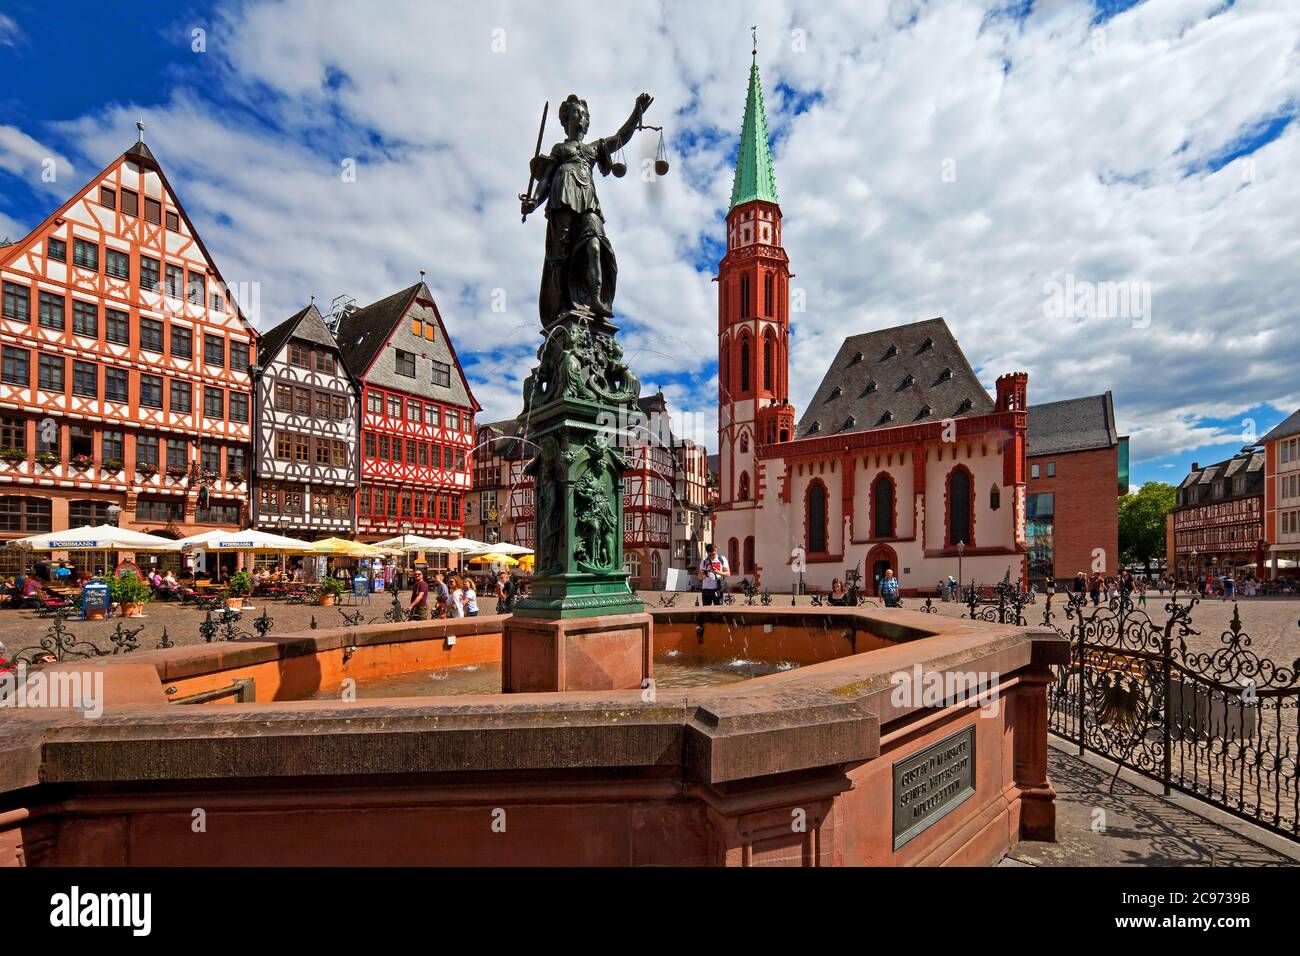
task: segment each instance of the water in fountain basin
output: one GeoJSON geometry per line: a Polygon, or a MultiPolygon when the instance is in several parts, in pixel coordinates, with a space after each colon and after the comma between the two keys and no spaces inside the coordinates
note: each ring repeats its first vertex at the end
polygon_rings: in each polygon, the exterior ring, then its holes
{"type": "MultiPolygon", "coordinates": [[[[487,663],[405,673],[358,681],[356,687],[357,699],[423,696],[443,696],[497,694],[501,688],[501,668],[498,662],[487,663]]],[[[654,672],[655,685],[661,689],[715,686],[735,683],[748,679],[791,670],[799,666],[793,662],[752,660],[744,657],[701,663],[682,663],[675,651],[656,658],[654,672]]],[[[313,699],[337,699],[338,692],[314,694],[313,699]]]]}

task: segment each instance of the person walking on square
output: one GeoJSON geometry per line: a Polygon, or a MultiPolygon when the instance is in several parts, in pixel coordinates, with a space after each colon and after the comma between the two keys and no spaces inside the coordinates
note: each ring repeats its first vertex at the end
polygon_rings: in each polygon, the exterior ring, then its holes
{"type": "Polygon", "coordinates": [[[429,619],[429,585],[424,579],[423,573],[417,570],[413,575],[410,610],[410,619],[422,621],[429,619]]]}
{"type": "Polygon", "coordinates": [[[723,591],[725,587],[725,578],[730,572],[726,559],[717,553],[716,545],[710,543],[706,548],[706,554],[698,569],[701,582],[701,597],[704,606],[720,606],[723,602],[723,591]]]}
{"type": "Polygon", "coordinates": [[[472,576],[468,576],[464,579],[463,598],[464,615],[467,617],[476,617],[479,613],[476,591],[472,576]]]}
{"type": "Polygon", "coordinates": [[[892,568],[886,568],[883,579],[880,579],[880,591],[886,607],[901,607],[899,596],[899,582],[895,576],[892,568]]]}

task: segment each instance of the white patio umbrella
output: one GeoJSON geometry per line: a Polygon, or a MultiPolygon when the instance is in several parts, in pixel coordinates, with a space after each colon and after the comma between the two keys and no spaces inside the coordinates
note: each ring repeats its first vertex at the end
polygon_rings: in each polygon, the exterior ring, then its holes
{"type": "Polygon", "coordinates": [[[198,548],[224,553],[237,552],[262,554],[271,553],[286,553],[305,554],[313,552],[313,543],[253,529],[238,531],[218,530],[188,537],[178,542],[184,552],[198,548]]]}
{"type": "Polygon", "coordinates": [[[489,545],[483,542],[463,537],[449,540],[445,539],[436,539],[445,542],[444,546],[447,550],[459,553],[468,553],[477,551],[481,551],[485,549],[492,550],[495,546],[489,545]]]}
{"type": "Polygon", "coordinates": [[[181,550],[181,542],[157,536],[109,525],[87,526],[31,536],[10,542],[10,546],[26,548],[32,550],[62,550],[172,552],[181,550]]]}
{"type": "Polygon", "coordinates": [[[508,543],[502,543],[495,545],[485,544],[480,549],[475,549],[477,553],[491,553],[502,554],[513,557],[517,557],[534,553],[532,549],[526,547],[508,543]]]}
{"type": "Polygon", "coordinates": [[[376,543],[375,547],[393,549],[405,552],[413,552],[425,550],[436,550],[445,539],[434,539],[412,534],[405,534],[376,543]]]}

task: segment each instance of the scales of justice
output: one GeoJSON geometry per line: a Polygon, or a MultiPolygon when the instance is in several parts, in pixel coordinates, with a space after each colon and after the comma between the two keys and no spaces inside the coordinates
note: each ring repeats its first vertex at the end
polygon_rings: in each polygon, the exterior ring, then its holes
{"type": "Polygon", "coordinates": [[[669,168],[662,127],[647,126],[643,119],[654,98],[642,92],[623,126],[610,136],[588,140],[589,114],[586,101],[570,94],[557,110],[565,138],[543,153],[549,102],[544,107],[527,190],[518,196],[523,221],[540,209],[546,218],[545,250],[538,300],[542,339],[536,363],[524,383],[520,430],[536,450],[526,469],[535,484],[535,568],[529,596],[519,601],[503,630],[503,692],[642,688],[648,685],[652,668],[651,619],[630,587],[623,563],[625,472],[631,467],[617,423],[626,421],[640,395],[640,382],[624,360],[613,319],[618,270],[596,190],[595,173],[623,178],[628,170],[624,149],[639,129],[660,133],[654,172],[664,176],[669,168]]]}

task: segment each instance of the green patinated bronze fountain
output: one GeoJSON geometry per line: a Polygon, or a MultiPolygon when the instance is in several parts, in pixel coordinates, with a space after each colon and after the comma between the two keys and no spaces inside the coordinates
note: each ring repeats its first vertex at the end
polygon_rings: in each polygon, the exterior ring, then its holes
{"type": "Polygon", "coordinates": [[[641,613],[644,605],[631,591],[623,564],[623,478],[630,464],[621,451],[620,421],[625,423],[639,396],[640,382],[627,366],[612,322],[617,266],[595,190],[593,170],[621,175],[617,156],[639,127],[652,98],[642,93],[626,123],[612,136],[585,143],[589,117],[585,101],[571,95],[558,110],[567,138],[544,155],[539,151],[546,118],[531,165],[530,189],[520,196],[523,217],[544,205],[547,221],[546,250],[539,299],[543,338],[536,364],[524,385],[521,431],[538,449],[527,469],[535,488],[536,563],[529,596],[514,606],[519,617],[553,619],[641,613]]]}

